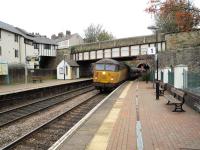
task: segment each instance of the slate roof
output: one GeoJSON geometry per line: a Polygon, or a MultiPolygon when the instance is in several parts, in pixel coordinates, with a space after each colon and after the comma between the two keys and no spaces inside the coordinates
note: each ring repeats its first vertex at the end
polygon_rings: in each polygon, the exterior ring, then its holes
{"type": "Polygon", "coordinates": [[[11,31],[9,32],[15,33],[21,35],[23,34],[19,31],[13,26],[8,24],[1,21],[0,22],[0,28],[6,30],[7,31],[11,31]]]}
{"type": "Polygon", "coordinates": [[[77,62],[71,59],[70,60],[68,59],[64,60],[71,66],[74,67],[78,67],[79,66],[77,62]]]}
{"type": "Polygon", "coordinates": [[[32,37],[31,37],[26,34],[26,33],[28,33],[24,30],[13,26],[8,24],[1,21],[0,22],[0,28],[7,31],[20,35],[26,38],[26,39],[33,40],[32,37]],[[25,31],[26,32],[25,34],[23,31],[25,31]]]}
{"type": "Polygon", "coordinates": [[[32,39],[37,43],[48,44],[57,45],[56,41],[43,36],[36,36],[32,39]]]}
{"type": "Polygon", "coordinates": [[[23,29],[16,27],[13,26],[8,24],[1,21],[0,22],[0,29],[1,29],[17,34],[22,36],[27,39],[31,40],[37,43],[46,44],[57,45],[55,41],[43,36],[34,35],[29,33],[23,29]]]}
{"type": "Polygon", "coordinates": [[[31,34],[26,31],[25,30],[18,27],[15,27],[21,34],[24,38],[28,39],[33,41],[34,40],[33,37],[34,39],[34,35],[31,34]]]}
{"type": "Polygon", "coordinates": [[[22,33],[28,36],[33,37],[34,37],[34,35],[21,28],[17,27],[14,27],[22,33]]]}

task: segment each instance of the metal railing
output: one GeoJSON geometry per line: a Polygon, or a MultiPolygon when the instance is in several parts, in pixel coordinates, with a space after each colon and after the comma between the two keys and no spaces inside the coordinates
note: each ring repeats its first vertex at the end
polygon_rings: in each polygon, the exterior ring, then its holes
{"type": "Polygon", "coordinates": [[[184,70],[184,71],[183,75],[184,73],[183,84],[183,89],[187,90],[198,95],[200,95],[200,73],[188,71],[184,70]]]}
{"type": "Polygon", "coordinates": [[[174,71],[172,70],[173,71],[168,71],[168,82],[170,85],[174,85],[174,71]]]}

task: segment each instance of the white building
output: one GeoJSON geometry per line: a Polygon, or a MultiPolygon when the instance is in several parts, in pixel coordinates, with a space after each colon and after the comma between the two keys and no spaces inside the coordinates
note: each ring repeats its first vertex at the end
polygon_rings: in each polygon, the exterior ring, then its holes
{"type": "Polygon", "coordinates": [[[75,45],[83,44],[84,42],[82,38],[79,34],[75,33],[75,34],[64,36],[66,37],[60,38],[59,38],[55,40],[58,45],[58,49],[61,49],[68,48],[75,45]]]}
{"type": "Polygon", "coordinates": [[[66,59],[65,61],[63,60],[58,64],[57,69],[57,79],[62,79],[62,80],[66,79],[64,80],[69,79],[75,79],[79,78],[79,65],[75,62],[77,61],[72,60],[68,60],[66,59]]]}
{"type": "Polygon", "coordinates": [[[35,53],[35,51],[32,45],[33,41],[32,38],[27,36],[22,33],[16,28],[8,24],[4,23],[0,21],[0,60],[5,61],[9,64],[21,64],[25,63],[25,57],[29,55],[34,55],[35,53]]]}
{"type": "Polygon", "coordinates": [[[45,37],[46,36],[43,36],[35,35],[34,40],[33,38],[34,42],[34,49],[37,50],[40,61],[40,68],[51,68],[52,64],[51,64],[54,60],[55,59],[57,54],[56,55],[56,51],[58,47],[55,41],[45,37]]]}
{"type": "Polygon", "coordinates": [[[28,67],[29,68],[33,68],[41,66],[45,68],[45,64],[47,66],[52,66],[48,63],[51,62],[52,57],[56,58],[56,52],[57,46],[56,42],[43,36],[36,35],[32,34],[30,34],[24,30],[5,23],[0,21],[0,62],[6,62],[10,65],[14,65],[19,64],[25,65],[26,62],[28,67]],[[25,61],[28,60],[27,62],[25,61]]]}

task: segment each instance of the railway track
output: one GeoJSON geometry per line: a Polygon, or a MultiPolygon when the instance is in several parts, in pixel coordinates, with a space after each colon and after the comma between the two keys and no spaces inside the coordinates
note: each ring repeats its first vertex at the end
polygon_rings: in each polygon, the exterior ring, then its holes
{"type": "Polygon", "coordinates": [[[53,144],[64,134],[72,127],[95,106],[107,95],[99,94],[97,93],[96,95],[88,98],[76,105],[74,107],[58,116],[43,124],[37,128],[31,131],[25,135],[19,138],[13,142],[6,146],[2,148],[2,150],[13,149],[22,150],[20,149],[25,149],[29,150],[32,149],[43,150],[47,149],[53,144]]]}
{"type": "Polygon", "coordinates": [[[94,90],[94,87],[92,86],[87,86],[80,88],[63,93],[53,96],[38,100],[38,101],[22,106],[7,111],[1,112],[0,113],[0,127],[2,127],[9,124],[14,122],[18,120],[33,114],[40,111],[56,105],[61,103],[72,98],[90,91],[94,90]]]}

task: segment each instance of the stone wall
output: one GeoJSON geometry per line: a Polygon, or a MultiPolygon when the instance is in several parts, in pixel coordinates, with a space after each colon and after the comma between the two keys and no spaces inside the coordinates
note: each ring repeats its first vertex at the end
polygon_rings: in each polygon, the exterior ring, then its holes
{"type": "Polygon", "coordinates": [[[200,46],[200,30],[195,30],[197,31],[187,32],[182,32],[178,33],[168,34],[165,35],[166,47],[167,50],[174,50],[183,48],[194,47],[200,46]]]}
{"type": "Polygon", "coordinates": [[[196,47],[180,48],[178,48],[175,50],[170,51],[170,50],[163,52],[159,54],[159,63],[161,68],[172,66],[173,67],[180,64],[184,64],[188,66],[189,71],[200,72],[200,46],[196,47]]]}

